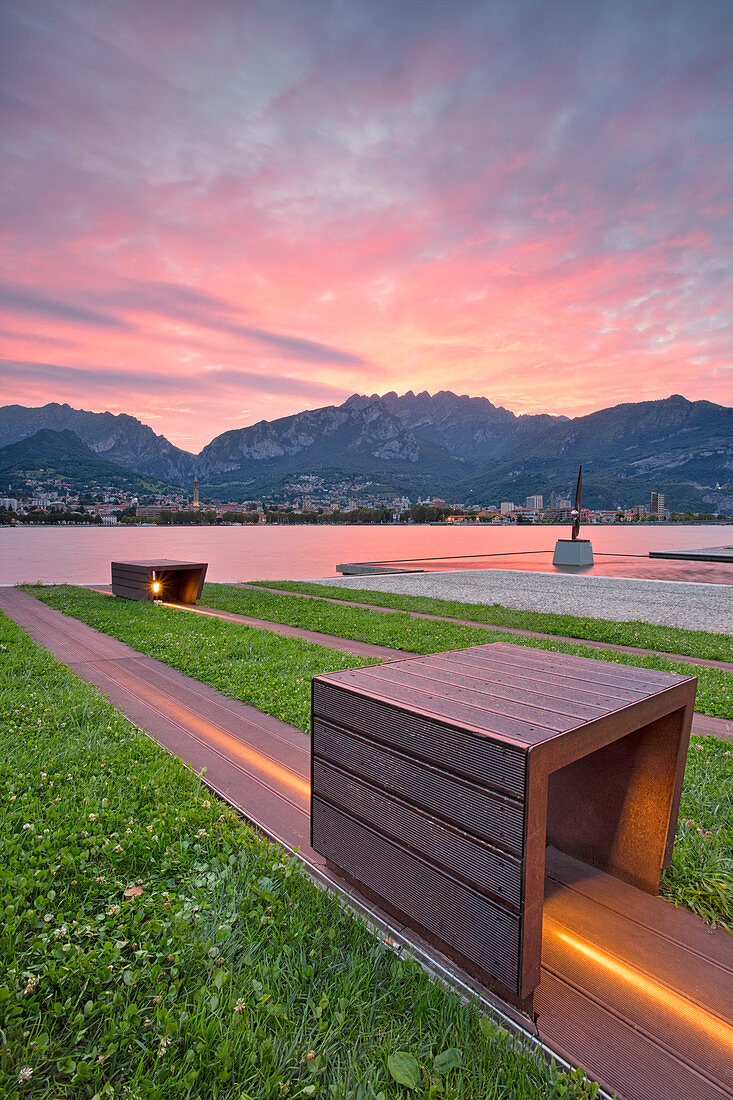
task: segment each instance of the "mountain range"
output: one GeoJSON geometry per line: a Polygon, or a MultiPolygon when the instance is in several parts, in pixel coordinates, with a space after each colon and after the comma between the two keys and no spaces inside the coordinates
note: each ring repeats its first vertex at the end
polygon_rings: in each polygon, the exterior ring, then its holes
{"type": "Polygon", "coordinates": [[[30,479],[49,481],[55,478],[61,479],[69,490],[80,491],[92,484],[109,485],[123,492],[139,494],[160,493],[172,487],[159,479],[146,475],[142,475],[97,455],[73,432],[66,428],[60,431],[44,428],[30,436],[0,448],[0,484],[12,492],[30,479]]]}
{"type": "Polygon", "coordinates": [[[678,510],[733,512],[733,409],[705,401],[692,402],[679,395],[656,401],[622,404],[577,418],[540,414],[518,416],[483,397],[458,396],[450,391],[352,396],[339,406],[330,406],[225,432],[194,455],[178,448],[130,415],[89,412],[54,403],[36,409],[13,405],[0,408],[0,449],[43,430],[74,433],[94,455],[139,474],[189,488],[197,472],[202,494],[232,500],[287,493],[303,475],[317,475],[326,488],[358,483],[372,493],[445,496],[449,499],[486,504],[510,499],[520,504],[529,493],[570,495],[581,461],[584,469],[584,503],[597,508],[648,502],[651,490],[665,492],[667,507],[678,510]]]}

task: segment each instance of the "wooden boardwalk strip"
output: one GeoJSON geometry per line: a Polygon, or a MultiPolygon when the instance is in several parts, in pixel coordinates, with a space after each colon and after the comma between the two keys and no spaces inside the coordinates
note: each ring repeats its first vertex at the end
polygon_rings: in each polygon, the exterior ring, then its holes
{"type": "MultiPolygon", "coordinates": [[[[712,930],[692,914],[549,850],[542,979],[536,995],[537,1026],[526,1020],[528,1030],[625,1100],[724,1100],[733,1096],[733,1024],[730,991],[733,974],[733,938],[719,929],[712,930]]],[[[138,726],[197,771],[206,768],[205,782],[239,808],[244,816],[291,851],[296,850],[315,875],[336,885],[367,914],[371,904],[329,873],[309,845],[309,739],[304,733],[237,701],[50,608],[17,589],[0,589],[0,608],[59,659],[100,690],[138,726]]],[[[429,964],[425,944],[401,930],[401,938],[413,943],[429,964]]],[[[456,970],[458,980],[471,987],[471,980],[456,970]]]]}
{"type": "Polygon", "coordinates": [[[400,651],[392,648],[338,637],[320,632],[305,629],[199,605],[195,607],[176,605],[169,605],[192,613],[236,623],[258,629],[263,629],[281,636],[298,638],[347,653],[363,657],[385,661],[393,660],[397,656],[408,656],[400,651]]]}

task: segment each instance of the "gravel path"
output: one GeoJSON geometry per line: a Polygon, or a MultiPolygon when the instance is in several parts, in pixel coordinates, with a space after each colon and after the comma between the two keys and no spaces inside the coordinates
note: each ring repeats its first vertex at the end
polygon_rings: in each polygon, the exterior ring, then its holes
{"type": "Polygon", "coordinates": [[[320,584],[439,598],[482,604],[498,603],[504,606],[522,610],[553,612],[620,621],[639,620],[645,622],[723,633],[733,633],[733,586],[725,585],[646,580],[584,575],[557,574],[487,569],[408,574],[393,574],[313,579],[320,584]]]}

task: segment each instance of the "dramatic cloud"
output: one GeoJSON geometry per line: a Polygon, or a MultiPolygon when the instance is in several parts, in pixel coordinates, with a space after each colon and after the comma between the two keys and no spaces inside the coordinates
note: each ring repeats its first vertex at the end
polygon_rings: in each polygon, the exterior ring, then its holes
{"type": "Polygon", "coordinates": [[[123,370],[69,367],[58,364],[34,361],[17,361],[0,359],[0,383],[9,388],[20,380],[32,390],[34,386],[57,386],[61,392],[85,400],[90,392],[103,392],[126,396],[131,399],[143,388],[150,396],[175,395],[177,400],[187,395],[198,398],[201,391],[213,386],[221,392],[249,390],[259,394],[314,397],[327,401],[342,403],[348,394],[342,389],[286,376],[264,375],[233,369],[210,368],[204,375],[192,372],[179,375],[123,370]]]}
{"type": "Polygon", "coordinates": [[[86,325],[109,327],[125,327],[125,323],[110,315],[49,298],[11,286],[0,286],[0,309],[4,312],[27,314],[58,321],[69,321],[86,325]]]}
{"type": "Polygon", "coordinates": [[[732,334],[730,317],[732,64],[733,7],[725,0],[671,0],[665,5],[533,0],[430,0],[400,4],[387,0],[252,0],[238,5],[221,0],[109,0],[10,0],[4,6],[1,109],[4,126],[4,247],[8,285],[2,306],[5,355],[26,367],[4,375],[2,400],[29,404],[51,399],[133,413],[184,446],[197,448],[223,428],[336,400],[354,391],[450,388],[487,397],[517,411],[576,412],[673,393],[730,403],[732,334]]]}

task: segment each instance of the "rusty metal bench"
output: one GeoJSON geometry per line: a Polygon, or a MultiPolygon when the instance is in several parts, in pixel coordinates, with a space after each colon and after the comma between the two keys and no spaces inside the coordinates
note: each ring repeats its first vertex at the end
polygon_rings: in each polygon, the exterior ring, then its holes
{"type": "Polygon", "coordinates": [[[657,892],[661,870],[671,857],[696,688],[695,678],[499,643],[318,676],[312,683],[311,844],[347,879],[506,998],[530,1012],[540,970],[546,845],[550,845],[653,894],[657,892]]]}

